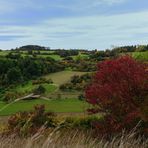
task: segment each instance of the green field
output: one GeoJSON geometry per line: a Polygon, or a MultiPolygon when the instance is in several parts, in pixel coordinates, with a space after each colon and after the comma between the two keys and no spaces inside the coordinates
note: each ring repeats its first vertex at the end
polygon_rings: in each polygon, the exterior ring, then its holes
{"type": "Polygon", "coordinates": [[[135,59],[146,61],[148,61],[148,51],[144,52],[133,52],[132,55],[135,59]]]}
{"type": "Polygon", "coordinates": [[[54,55],[50,55],[46,54],[48,55],[37,55],[37,57],[45,58],[49,57],[57,61],[59,61],[63,59],[58,55],[52,54],[54,55]]]}
{"type": "MultiPolygon", "coordinates": [[[[52,54],[54,55],[50,55],[46,54],[48,55],[45,54],[41,55],[43,54],[39,54],[35,56],[38,58],[45,58],[49,57],[57,61],[63,60],[62,59],[59,55],[52,54]]],[[[28,55],[23,53],[20,55],[24,57],[27,56],[33,57],[31,56],[33,55],[28,55]]]]}
{"type": "MultiPolygon", "coordinates": [[[[23,95],[27,94],[32,93],[34,89],[35,89],[40,85],[33,85],[31,81],[29,81],[29,82],[23,85],[18,85],[18,86],[14,88],[9,90],[9,91],[14,92],[21,94],[25,94],[23,95]]],[[[54,92],[57,88],[57,86],[53,84],[42,84],[42,85],[46,90],[45,95],[50,94],[48,93],[54,92]]]]}
{"type": "MultiPolygon", "coordinates": [[[[45,58],[49,57],[55,59],[53,60],[59,61],[63,59],[63,58],[58,55],[52,53],[55,51],[40,51],[41,54],[37,54],[36,57],[39,58],[45,58]]],[[[71,56],[74,60],[81,59],[87,59],[89,56],[88,55],[79,53],[79,55],[77,56],[71,56]]],[[[14,51],[6,51],[2,50],[4,51],[0,51],[0,56],[4,57],[5,56],[9,54],[10,52],[15,53],[14,51]]],[[[33,55],[29,55],[27,51],[21,51],[18,53],[20,53],[22,57],[29,56],[33,57],[31,56],[33,55]]]]}
{"type": "Polygon", "coordinates": [[[2,50],[4,51],[0,51],[0,56],[5,56],[10,53],[10,51],[6,51],[2,50]]]}
{"type": "Polygon", "coordinates": [[[74,59],[72,60],[84,59],[88,59],[89,57],[89,55],[85,54],[78,53],[80,54],[76,56],[70,56],[74,59]]]}
{"type": "MultiPolygon", "coordinates": [[[[59,56],[60,55],[52,54],[51,55],[48,53],[53,53],[53,51],[39,51],[42,53],[37,55],[36,54],[37,58],[41,58],[39,57],[44,58],[50,57],[57,61],[64,59],[59,56]]],[[[4,51],[0,51],[0,56],[4,57],[5,56],[9,54],[11,52],[15,54],[15,52],[10,51],[6,51],[2,50],[4,51]]],[[[33,55],[29,55],[28,52],[24,51],[21,51],[20,53],[22,57],[29,56],[33,57],[31,56],[33,55]]]]}
{"type": "Polygon", "coordinates": [[[87,106],[86,102],[80,101],[77,99],[63,99],[59,100],[61,99],[49,100],[49,101],[47,100],[38,99],[34,100],[25,100],[10,104],[10,105],[7,104],[3,102],[0,102],[0,115],[3,116],[10,115],[20,111],[27,111],[32,110],[34,105],[39,104],[44,104],[46,108],[47,111],[53,111],[58,113],[59,112],[69,112],[74,113],[81,112],[85,111],[88,105],[87,106]],[[8,105],[5,109],[1,111],[1,109],[6,105],[8,105]]]}

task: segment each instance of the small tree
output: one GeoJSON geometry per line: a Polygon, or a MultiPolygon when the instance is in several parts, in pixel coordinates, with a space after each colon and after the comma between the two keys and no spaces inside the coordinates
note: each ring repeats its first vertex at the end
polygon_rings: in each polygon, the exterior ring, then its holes
{"type": "Polygon", "coordinates": [[[5,80],[7,84],[12,84],[20,82],[22,82],[23,79],[22,76],[20,69],[18,67],[14,68],[16,67],[9,69],[5,76],[5,80]]]}
{"type": "Polygon", "coordinates": [[[104,116],[100,122],[95,123],[95,126],[102,135],[108,135],[120,132],[124,129],[129,130],[135,126],[142,119],[144,129],[148,129],[147,125],[148,121],[148,108],[145,106],[148,106],[148,77],[147,65],[138,62],[128,56],[124,56],[117,59],[112,60],[108,60],[98,64],[98,71],[94,77],[90,86],[86,90],[86,99],[88,103],[92,104],[93,107],[89,110],[90,113],[94,113],[103,112],[104,116]]]}
{"type": "Polygon", "coordinates": [[[18,96],[17,95],[15,92],[11,92],[9,91],[5,93],[3,97],[3,101],[7,102],[14,101],[16,99],[17,99],[18,96]]]}
{"type": "Polygon", "coordinates": [[[40,95],[40,94],[44,94],[46,91],[46,89],[41,85],[39,85],[34,91],[34,93],[40,95]]]}

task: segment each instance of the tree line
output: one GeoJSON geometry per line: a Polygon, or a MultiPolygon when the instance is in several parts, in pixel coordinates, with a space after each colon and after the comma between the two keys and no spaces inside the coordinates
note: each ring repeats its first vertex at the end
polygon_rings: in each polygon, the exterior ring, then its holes
{"type": "Polygon", "coordinates": [[[38,58],[38,59],[30,57],[23,57],[15,59],[7,58],[0,58],[0,86],[8,86],[12,84],[16,84],[22,82],[32,79],[34,79],[40,76],[50,73],[60,71],[64,69],[64,66],[62,65],[58,62],[50,58],[42,59],[44,58],[38,58]]]}

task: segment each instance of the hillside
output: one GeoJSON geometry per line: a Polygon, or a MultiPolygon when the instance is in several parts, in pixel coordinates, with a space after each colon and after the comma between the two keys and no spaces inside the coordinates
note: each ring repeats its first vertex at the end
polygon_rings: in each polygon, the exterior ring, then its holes
{"type": "MultiPolygon", "coordinates": [[[[24,97],[35,92],[41,86],[45,89],[43,93],[38,92],[41,98],[51,99],[56,99],[55,106],[57,102],[57,106],[53,107],[50,103],[52,104],[52,101],[44,101],[42,100],[38,101],[32,100],[29,108],[25,105],[27,101],[21,101],[22,110],[30,110],[36,103],[42,104],[42,103],[50,106],[49,110],[52,110],[58,112],[73,112],[78,111],[80,112],[84,109],[75,109],[75,105],[65,110],[59,108],[57,110],[54,108],[58,108],[60,102],[66,103],[64,99],[72,100],[80,104],[77,108],[79,108],[84,103],[77,99],[84,99],[83,96],[84,86],[88,83],[89,77],[85,74],[90,74],[95,72],[97,63],[107,59],[111,59],[118,56],[127,54],[133,57],[138,60],[148,62],[148,53],[147,46],[128,46],[116,48],[112,50],[108,50],[102,51],[94,50],[90,51],[86,50],[66,50],[62,49],[54,50],[42,46],[32,45],[27,45],[12,50],[6,51],[0,50],[0,67],[2,67],[0,71],[1,75],[0,76],[1,81],[0,88],[0,92],[1,108],[7,103],[12,102],[16,99],[24,97]],[[78,83],[73,83],[74,80],[78,83]]],[[[3,110],[0,114],[3,115],[10,114],[20,110],[16,107],[19,102],[13,105],[7,109],[3,110]]]]}

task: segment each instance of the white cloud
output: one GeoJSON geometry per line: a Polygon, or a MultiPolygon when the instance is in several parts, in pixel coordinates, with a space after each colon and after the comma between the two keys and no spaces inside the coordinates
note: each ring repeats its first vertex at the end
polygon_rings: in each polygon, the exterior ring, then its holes
{"type": "Polygon", "coordinates": [[[118,15],[106,16],[102,16],[98,15],[94,16],[84,17],[66,18],[47,20],[38,25],[28,26],[25,27],[21,26],[4,26],[0,28],[0,35],[8,36],[9,35],[26,36],[26,37],[13,40],[14,41],[0,41],[0,48],[9,48],[19,46],[26,44],[40,44],[54,48],[96,48],[100,49],[108,48],[112,45],[118,46],[119,45],[142,44],[147,43],[148,39],[146,35],[148,34],[148,22],[147,18],[148,14],[148,11],[143,11],[145,12],[122,14],[118,15]]]}

